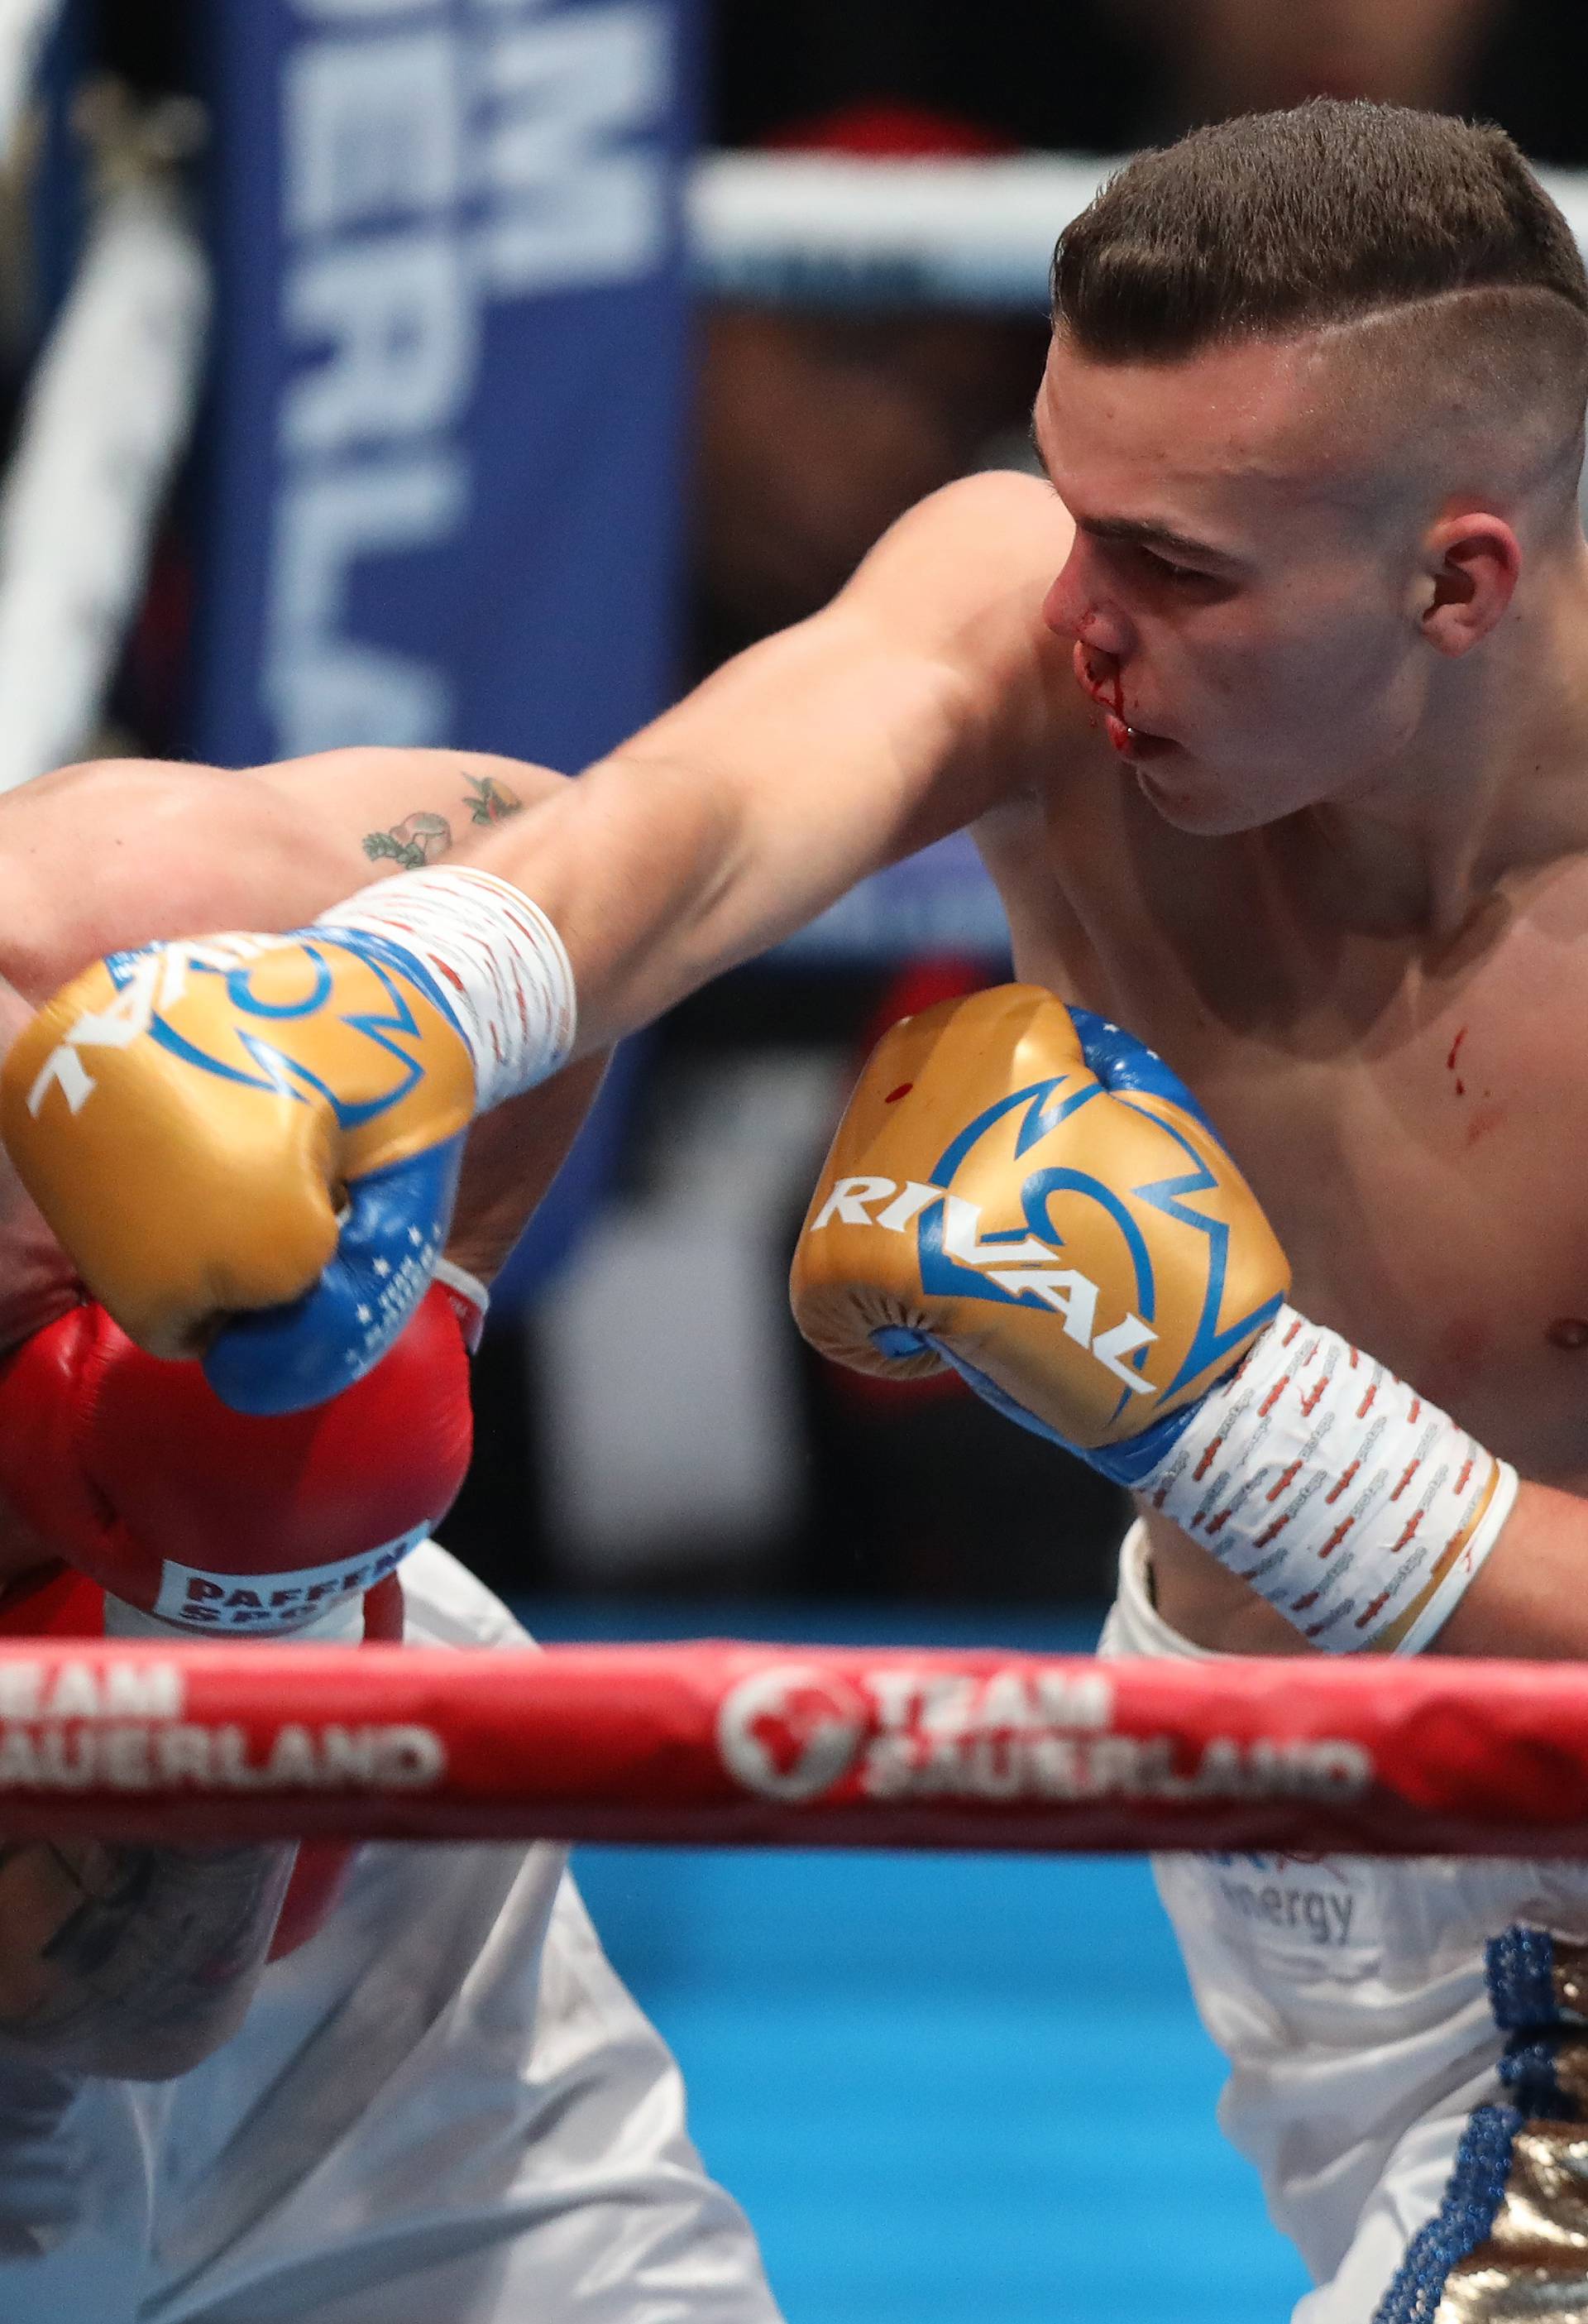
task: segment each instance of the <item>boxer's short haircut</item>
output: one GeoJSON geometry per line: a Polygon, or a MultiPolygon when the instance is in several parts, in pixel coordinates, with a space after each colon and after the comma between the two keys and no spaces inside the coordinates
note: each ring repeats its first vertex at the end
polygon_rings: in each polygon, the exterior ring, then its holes
{"type": "Polygon", "coordinates": [[[1289,338],[1418,307],[1459,308],[1464,331],[1492,341],[1491,358],[1521,387],[1524,361],[1556,395],[1588,395],[1588,274],[1571,230],[1513,143],[1500,128],[1392,106],[1319,98],[1289,111],[1247,115],[1195,131],[1168,148],[1143,153],[1120,171],[1058,239],[1051,275],[1054,321],[1081,354],[1098,362],[1169,362],[1241,341],[1289,338]]]}
{"type": "Polygon", "coordinates": [[[1404,107],[1320,98],[1290,111],[1244,116],[1195,131],[1170,147],[1143,153],[1121,170],[1058,240],[1052,272],[1054,316],[1084,353],[1102,360],[1167,360],[1246,338],[1287,337],[1464,290],[1536,290],[1555,296],[1588,318],[1588,273],[1569,227],[1504,131],[1404,107]]]}

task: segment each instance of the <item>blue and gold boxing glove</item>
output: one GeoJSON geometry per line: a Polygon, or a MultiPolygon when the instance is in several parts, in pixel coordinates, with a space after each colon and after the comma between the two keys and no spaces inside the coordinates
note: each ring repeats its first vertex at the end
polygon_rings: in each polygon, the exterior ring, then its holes
{"type": "Polygon", "coordinates": [[[487,874],[447,868],[380,882],[308,927],[279,936],[232,935],[156,944],[108,956],[61,987],[13,1045],[0,1078],[0,1129],[20,1176],[92,1293],[132,1338],[157,1356],[202,1355],[210,1384],[228,1404],[256,1414],[293,1410],[335,1396],[383,1355],[422,1297],[446,1239],[464,1135],[474,1113],[556,1070],[573,1040],[572,975],[555,930],[517,889],[487,874]]]}
{"type": "Polygon", "coordinates": [[[1372,1357],[1289,1306],[1287,1264],[1259,1205],[1192,1097],[1160,1058],[1123,1030],[1034,988],[1009,985],[928,1010],[893,1028],[867,1065],[828,1159],[795,1255],[792,1293],[799,1326],[822,1351],[859,1370],[895,1376],[952,1366],[987,1401],[1128,1487],[1274,1607],[1304,1642],[1331,1652],[1418,1651],[1437,1636],[1501,1533],[1517,1494],[1516,1472],[1372,1357]]]}
{"type": "Polygon", "coordinates": [[[867,1064],[828,1157],[795,1252],[791,1288],[796,1323],[819,1351],[859,1370],[898,1379],[954,1367],[988,1402],[1127,1483],[1154,1467],[1205,1391],[1234,1368],[1276,1315],[1289,1284],[1285,1259],[1258,1204],[1196,1102],[1162,1061],[1133,1037],[1037,988],[1008,984],[928,1010],[892,1028],[867,1064]]]}

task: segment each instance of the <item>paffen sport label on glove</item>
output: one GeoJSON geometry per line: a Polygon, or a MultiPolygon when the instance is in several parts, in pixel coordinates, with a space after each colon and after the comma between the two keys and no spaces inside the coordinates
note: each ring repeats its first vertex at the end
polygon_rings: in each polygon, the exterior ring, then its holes
{"type": "Polygon", "coordinates": [[[21,1177],[94,1295],[142,1347],[169,1357],[202,1351],[210,1383],[236,1409],[286,1412],[331,1398],[381,1358],[421,1298],[447,1234],[464,1133],[476,1111],[555,1071],[573,1036],[572,978],[555,932],[518,890],[485,873],[432,870],[379,883],[316,926],[278,936],[231,935],[161,944],[111,955],[64,986],[16,1039],[0,1073],[0,1127],[21,1177]]]}
{"type": "Polygon", "coordinates": [[[861,1370],[905,1375],[950,1364],[988,1402],[1149,1498],[1326,1649],[1418,1648],[1442,1625],[1498,1535],[1516,1490],[1512,1473],[1389,1375],[1284,1305],[1285,1262],[1256,1201],[1183,1084],[1132,1035],[1033,987],[1003,987],[930,1010],[892,1029],[867,1065],[828,1158],[795,1256],[792,1292],[799,1327],[823,1351],[861,1370]]]}

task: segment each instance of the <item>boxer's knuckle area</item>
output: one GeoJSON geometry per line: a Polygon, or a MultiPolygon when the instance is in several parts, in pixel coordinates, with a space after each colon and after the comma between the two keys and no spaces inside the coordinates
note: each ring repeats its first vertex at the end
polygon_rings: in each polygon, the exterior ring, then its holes
{"type": "Polygon", "coordinates": [[[228,1228],[221,1227],[198,1246],[179,1273],[176,1262],[160,1278],[176,1289],[179,1280],[189,1286],[186,1305],[188,1315],[282,1305],[297,1298],[315,1282],[335,1254],[338,1238],[336,1217],[319,1189],[317,1197],[293,1205],[278,1202],[248,1210],[228,1228]]]}

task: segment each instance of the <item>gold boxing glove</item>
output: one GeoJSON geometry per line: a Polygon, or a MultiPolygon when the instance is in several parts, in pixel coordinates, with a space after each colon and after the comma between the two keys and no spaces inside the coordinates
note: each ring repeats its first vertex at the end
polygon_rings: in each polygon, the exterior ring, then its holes
{"type": "Polygon", "coordinates": [[[227,1310],[273,1310],[310,1294],[314,1312],[295,1309],[291,1349],[257,1344],[258,1323],[234,1324],[206,1362],[214,1384],[234,1405],[261,1412],[324,1400],[365,1369],[365,1350],[405,1323],[443,1242],[474,1093],[469,1052],[443,999],[388,962],[307,931],[280,937],[225,936],[112,955],[64,985],[15,1040],[0,1077],[0,1123],[18,1174],[91,1288],[130,1336],[162,1357],[195,1353],[227,1310]]]}
{"type": "Polygon", "coordinates": [[[953,1367],[990,1403],[1125,1482],[1152,1465],[1201,1397],[1235,1365],[1277,1313],[1289,1285],[1287,1262],[1260,1207],[1194,1099],[1161,1060],[1129,1034],[1033,986],[1005,985],[928,1010],[893,1027],[867,1062],[829,1154],[795,1252],[790,1291],[798,1327],[820,1351],[863,1372],[904,1379],[953,1367]]]}
{"type": "Polygon", "coordinates": [[[519,890],[476,869],[435,867],[372,885],[305,929],[171,940],[112,954],[63,985],[14,1041],[0,1073],[0,1131],[21,1178],[94,1296],[129,1335],[156,1356],[202,1353],[207,1378],[225,1403],[257,1414],[295,1410],[337,1395],[381,1358],[421,1299],[446,1239],[464,1139],[474,1114],[556,1071],[574,1038],[572,972],[555,929],[519,890]]]}

